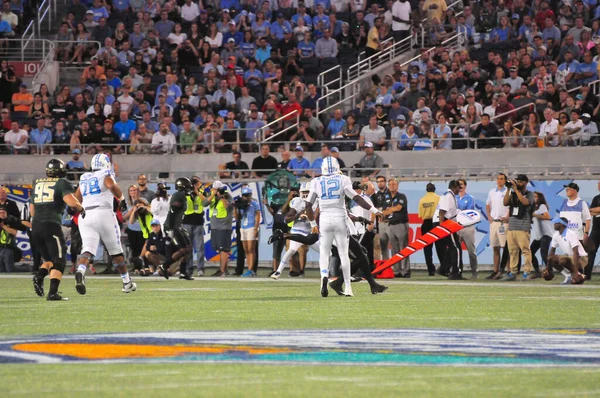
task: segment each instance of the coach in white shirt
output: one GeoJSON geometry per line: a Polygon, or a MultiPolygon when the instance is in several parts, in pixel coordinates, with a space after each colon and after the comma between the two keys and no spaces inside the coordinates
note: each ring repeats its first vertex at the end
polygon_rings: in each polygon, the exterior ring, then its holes
{"type": "Polygon", "coordinates": [[[508,229],[509,208],[503,204],[504,197],[507,189],[506,187],[507,177],[504,173],[499,173],[497,177],[497,188],[490,190],[486,202],[486,211],[489,223],[489,235],[490,245],[493,249],[494,272],[485,279],[497,279],[501,274],[499,270],[500,260],[500,249],[506,246],[506,242],[508,229]]]}

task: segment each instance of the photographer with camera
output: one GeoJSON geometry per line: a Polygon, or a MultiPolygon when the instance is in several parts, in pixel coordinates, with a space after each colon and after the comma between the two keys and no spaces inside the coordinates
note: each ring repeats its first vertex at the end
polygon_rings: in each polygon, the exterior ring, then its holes
{"type": "Polygon", "coordinates": [[[224,277],[229,275],[228,268],[228,262],[231,250],[231,235],[232,231],[234,207],[232,197],[227,191],[227,187],[220,181],[215,181],[212,186],[209,197],[203,200],[202,204],[209,207],[211,234],[211,245],[214,250],[219,253],[220,263],[220,269],[211,276],[215,277],[224,277]]]}
{"type": "Polygon", "coordinates": [[[24,231],[28,228],[23,224],[19,218],[9,215],[6,206],[0,206],[0,272],[6,272],[8,273],[14,271],[14,267],[15,261],[21,261],[21,251],[17,248],[15,237],[18,231],[24,231]]]}
{"type": "MultiPolygon", "coordinates": [[[[195,249],[198,255],[197,270],[199,276],[204,276],[204,268],[205,264],[204,251],[204,209],[203,202],[206,198],[201,191],[202,183],[199,177],[195,176],[191,179],[193,190],[186,195],[187,205],[182,223],[182,227],[188,232],[192,245],[195,249]]],[[[187,262],[187,275],[192,275],[194,270],[193,261],[193,252],[187,262]]]]}
{"type": "Polygon", "coordinates": [[[243,246],[248,270],[240,276],[244,277],[252,277],[256,276],[257,269],[255,268],[256,244],[258,239],[261,216],[259,203],[252,199],[252,189],[249,187],[242,187],[242,197],[235,199],[235,216],[236,220],[241,221],[239,240],[243,246]]]}
{"type": "Polygon", "coordinates": [[[168,191],[170,188],[162,183],[159,183],[157,186],[156,197],[151,201],[150,206],[150,210],[154,217],[156,219],[160,222],[161,226],[163,226],[168,214],[169,208],[169,198],[168,191]]]}
{"type": "MultiPolygon", "coordinates": [[[[152,230],[147,239],[142,250],[141,257],[133,260],[132,262],[137,272],[142,276],[148,276],[153,274],[158,269],[159,275],[163,276],[161,271],[157,266],[161,264],[169,257],[170,253],[168,253],[171,249],[168,238],[161,228],[161,222],[156,218],[151,221],[150,225],[152,230]]],[[[174,274],[169,269],[168,271],[170,275],[174,274]]]]}
{"type": "Polygon", "coordinates": [[[534,203],[534,194],[526,189],[529,181],[527,176],[523,174],[518,174],[515,179],[507,182],[506,187],[507,189],[503,201],[503,205],[509,207],[509,218],[507,238],[510,260],[510,271],[501,281],[515,281],[518,273],[519,249],[524,257],[524,269],[523,280],[530,280],[532,276],[532,259],[530,247],[530,236],[534,203]]]}
{"type": "Polygon", "coordinates": [[[135,255],[132,247],[132,256],[135,258],[140,256],[144,245],[149,236],[152,231],[151,224],[153,217],[152,213],[150,211],[150,207],[148,204],[147,200],[143,198],[138,198],[133,204],[133,209],[129,213],[129,217],[128,221],[130,225],[131,224],[136,221],[140,226],[143,239],[141,243],[141,247],[139,249],[139,253],[135,255]]]}

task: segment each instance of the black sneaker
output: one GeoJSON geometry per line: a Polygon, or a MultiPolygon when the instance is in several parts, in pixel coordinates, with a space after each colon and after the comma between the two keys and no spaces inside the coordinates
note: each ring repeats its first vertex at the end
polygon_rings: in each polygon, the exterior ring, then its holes
{"type": "Polygon", "coordinates": [[[76,289],[79,294],[81,295],[85,295],[86,293],[85,278],[83,273],[79,271],[78,270],[75,274],[76,285],[76,289]]]}
{"type": "Polygon", "coordinates": [[[373,294],[382,293],[388,289],[388,287],[383,285],[377,284],[373,285],[375,286],[371,286],[371,293],[373,294]]]}
{"type": "Polygon", "coordinates": [[[63,297],[58,293],[57,293],[50,295],[50,293],[47,297],[47,301],[68,301],[69,299],[65,297],[63,297]]]}
{"type": "Polygon", "coordinates": [[[321,296],[324,297],[328,297],[328,279],[327,277],[323,277],[321,281],[321,296]]]}
{"type": "Polygon", "coordinates": [[[296,271],[290,271],[288,275],[290,277],[300,277],[300,273],[296,271]]]}
{"type": "Polygon", "coordinates": [[[449,275],[449,273],[443,272],[439,269],[437,269],[436,272],[436,274],[446,277],[450,276],[449,275]]]}
{"type": "Polygon", "coordinates": [[[162,272],[162,276],[166,279],[168,280],[169,278],[168,268],[166,267],[162,264],[161,264],[156,268],[162,272]]]}
{"type": "Polygon", "coordinates": [[[269,245],[273,243],[273,241],[281,239],[283,236],[283,231],[279,229],[275,229],[277,230],[274,230],[271,237],[269,237],[268,242],[269,245]]]}
{"type": "Polygon", "coordinates": [[[339,295],[342,296],[344,295],[343,288],[343,282],[341,278],[339,278],[329,284],[329,287],[333,290],[339,295]]]}
{"type": "Polygon", "coordinates": [[[484,279],[488,280],[493,280],[497,274],[497,272],[493,272],[484,279]]]}
{"type": "Polygon", "coordinates": [[[404,278],[409,279],[411,278],[411,274],[412,273],[408,272],[404,274],[403,277],[404,278]]]}
{"type": "Polygon", "coordinates": [[[179,279],[192,280],[194,280],[194,277],[192,275],[186,274],[180,274],[179,277],[179,279]]]}
{"type": "Polygon", "coordinates": [[[304,270],[302,270],[300,271],[298,276],[300,277],[304,277],[305,275],[305,274],[304,270]]]}
{"type": "Polygon", "coordinates": [[[45,296],[44,295],[44,279],[40,278],[36,275],[32,277],[35,294],[41,297],[45,296]]]}

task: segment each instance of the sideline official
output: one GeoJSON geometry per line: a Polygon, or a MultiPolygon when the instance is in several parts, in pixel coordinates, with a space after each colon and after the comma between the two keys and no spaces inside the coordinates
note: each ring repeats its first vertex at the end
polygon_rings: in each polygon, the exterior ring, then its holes
{"type": "MultiPolygon", "coordinates": [[[[421,235],[428,233],[433,227],[433,217],[441,196],[435,194],[436,186],[432,183],[428,183],[426,187],[426,194],[419,200],[418,214],[422,221],[421,230],[421,235]]],[[[433,262],[433,250],[432,245],[428,245],[423,249],[429,275],[430,276],[435,276],[435,266],[433,262]]]]}
{"type": "MultiPolygon", "coordinates": [[[[455,233],[435,242],[438,254],[443,253],[440,259],[440,266],[437,273],[441,275],[446,276],[451,280],[459,280],[463,279],[462,274],[462,269],[459,268],[459,236],[455,233]]],[[[458,209],[457,205],[456,196],[459,190],[459,182],[452,179],[449,183],[448,189],[441,197],[433,218],[434,226],[435,227],[443,223],[444,221],[454,219],[458,213],[458,209]]]]}
{"type": "MultiPolygon", "coordinates": [[[[393,255],[399,252],[408,245],[409,232],[408,213],[407,208],[408,204],[406,196],[398,191],[399,183],[394,177],[388,181],[388,189],[389,193],[385,198],[382,211],[383,217],[380,224],[388,224],[387,234],[380,237],[382,248],[388,246],[388,241],[390,242],[393,255]]],[[[410,260],[407,258],[394,265],[394,273],[396,277],[410,278],[410,260]]]]}

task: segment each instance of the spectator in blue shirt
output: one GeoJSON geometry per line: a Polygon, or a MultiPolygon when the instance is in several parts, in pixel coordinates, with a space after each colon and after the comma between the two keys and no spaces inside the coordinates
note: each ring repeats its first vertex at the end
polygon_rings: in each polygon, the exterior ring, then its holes
{"type": "Polygon", "coordinates": [[[312,25],[312,21],[311,17],[307,14],[306,13],[306,8],[304,4],[305,3],[300,3],[299,2],[297,11],[298,10],[297,14],[293,15],[291,19],[294,25],[298,25],[298,19],[303,19],[306,26],[310,26],[312,25]]]}
{"type": "Polygon", "coordinates": [[[586,85],[594,81],[598,80],[598,67],[597,62],[593,61],[592,53],[590,51],[586,51],[583,56],[583,61],[578,65],[577,70],[575,74],[575,79],[578,85],[586,85]]]}
{"type": "Polygon", "coordinates": [[[323,161],[324,158],[331,156],[331,152],[329,147],[327,143],[323,143],[321,147],[321,157],[314,160],[311,165],[312,173],[313,178],[321,175],[321,168],[323,161]]]}
{"type": "Polygon", "coordinates": [[[265,121],[258,118],[258,110],[255,108],[250,111],[250,120],[246,124],[245,129],[246,127],[246,131],[245,142],[256,142],[257,140],[256,134],[258,130],[262,127],[266,125],[265,121]]]}
{"type": "Polygon", "coordinates": [[[240,4],[238,0],[221,0],[220,3],[221,10],[222,9],[226,9],[231,10],[231,9],[235,10],[239,10],[240,8],[240,4]]]}
{"type": "Polygon", "coordinates": [[[334,118],[331,119],[326,129],[325,137],[333,139],[339,134],[341,134],[344,126],[346,122],[342,117],[342,113],[341,109],[336,109],[334,113],[334,118]]]}
{"type": "Polygon", "coordinates": [[[546,18],[545,25],[547,26],[543,29],[542,33],[542,37],[544,42],[545,42],[550,38],[554,39],[555,44],[556,43],[560,43],[561,41],[561,34],[560,29],[555,26],[553,21],[552,18],[546,18]]]}
{"type": "Polygon", "coordinates": [[[82,171],[86,168],[84,162],[80,160],[81,150],[79,149],[74,149],[72,153],[73,153],[73,155],[72,159],[68,161],[66,165],[68,170],[75,170],[82,171]]]}
{"type": "Polygon", "coordinates": [[[452,145],[451,138],[452,132],[450,128],[446,123],[446,118],[443,113],[438,111],[437,119],[439,123],[435,128],[434,133],[436,139],[436,143],[435,147],[438,149],[452,149],[452,145]]]}
{"type": "Polygon", "coordinates": [[[50,145],[52,141],[52,135],[51,131],[45,128],[45,118],[41,118],[37,120],[37,128],[32,130],[30,134],[30,142],[34,148],[33,149],[34,153],[41,153],[50,154],[50,145]]]}
{"type": "Polygon", "coordinates": [[[330,21],[328,16],[324,14],[324,8],[322,3],[318,3],[316,6],[317,10],[317,14],[312,18],[312,25],[314,30],[318,27],[320,22],[323,22],[323,29],[329,29],[330,27],[330,21]]]}
{"type": "Polygon", "coordinates": [[[168,19],[168,12],[163,10],[161,13],[161,19],[154,26],[155,30],[158,31],[159,37],[160,39],[167,40],[167,37],[173,32],[175,24],[174,22],[168,19]]]}
{"type": "Polygon", "coordinates": [[[309,161],[303,157],[304,153],[304,150],[302,146],[298,145],[295,149],[296,158],[291,159],[288,165],[288,170],[292,172],[295,176],[300,177],[310,177],[309,173],[311,166],[309,161]]]}
{"type": "Polygon", "coordinates": [[[259,46],[257,50],[256,51],[256,57],[257,61],[259,61],[261,65],[268,59],[270,58],[271,54],[271,46],[267,43],[267,38],[264,37],[259,40],[259,46]]]}
{"type": "Polygon", "coordinates": [[[3,33],[4,38],[15,35],[10,24],[8,21],[2,19],[2,15],[0,12],[0,33],[3,33]]]}
{"type": "Polygon", "coordinates": [[[277,20],[271,24],[271,30],[270,28],[271,38],[279,40],[283,40],[284,36],[284,28],[291,32],[292,30],[290,23],[284,20],[284,15],[281,13],[277,13],[277,20]]]}
{"type": "MultiPolygon", "coordinates": [[[[464,242],[468,251],[471,270],[473,279],[477,279],[477,254],[475,242],[475,228],[473,225],[464,228],[457,233],[461,241],[464,242]]],[[[475,198],[466,192],[467,186],[466,180],[462,179],[458,179],[459,187],[459,191],[456,196],[457,208],[462,211],[465,210],[475,210],[475,198]]],[[[462,266],[462,250],[460,250],[460,262],[462,266]]]]}
{"type": "Polygon", "coordinates": [[[311,58],[315,56],[315,51],[316,47],[315,43],[311,41],[311,34],[310,32],[306,32],[304,38],[304,40],[299,43],[298,43],[297,47],[299,51],[301,59],[302,58],[311,58]]]}
{"type": "Polygon", "coordinates": [[[94,16],[93,21],[98,22],[101,18],[105,18],[107,19],[109,18],[109,14],[106,8],[101,4],[100,0],[94,0],[93,5],[90,9],[94,14],[94,16]]]}
{"type": "Polygon", "coordinates": [[[126,12],[130,5],[129,0],[113,0],[113,6],[118,10],[122,12],[126,12]]]}
{"type": "Polygon", "coordinates": [[[244,37],[243,33],[237,30],[236,24],[234,21],[230,21],[228,25],[228,31],[223,34],[223,43],[227,43],[232,37],[235,41],[235,46],[238,47],[243,41],[244,37]]]}
{"type": "Polygon", "coordinates": [[[128,111],[120,111],[120,120],[114,125],[113,130],[118,139],[122,143],[129,143],[130,139],[135,133],[137,126],[134,121],[129,119],[128,111]]]}

